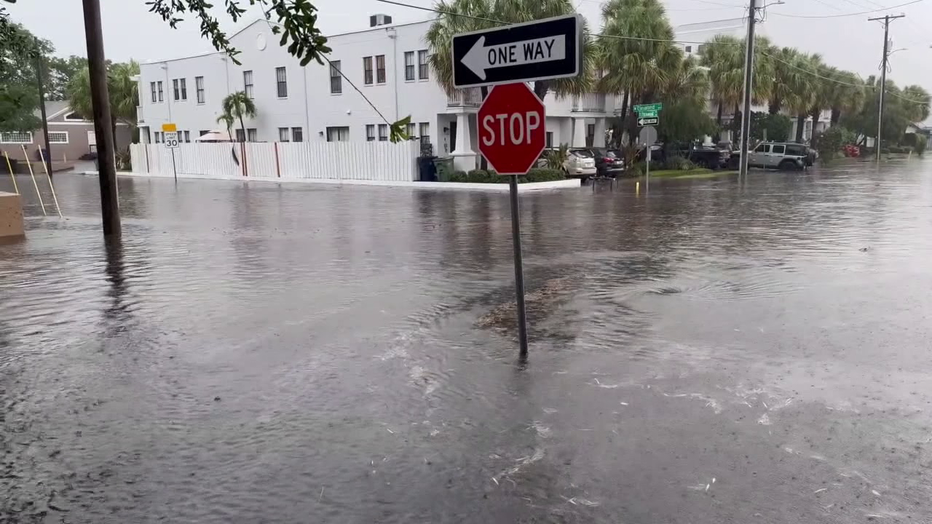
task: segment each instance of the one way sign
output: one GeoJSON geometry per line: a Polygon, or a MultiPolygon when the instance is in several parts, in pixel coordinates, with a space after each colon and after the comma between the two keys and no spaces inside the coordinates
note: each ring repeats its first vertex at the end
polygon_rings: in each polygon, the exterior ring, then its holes
{"type": "Polygon", "coordinates": [[[540,80],[575,76],[579,73],[581,42],[581,22],[576,14],[474,32],[460,34],[453,36],[454,87],[459,88],[540,80]]]}

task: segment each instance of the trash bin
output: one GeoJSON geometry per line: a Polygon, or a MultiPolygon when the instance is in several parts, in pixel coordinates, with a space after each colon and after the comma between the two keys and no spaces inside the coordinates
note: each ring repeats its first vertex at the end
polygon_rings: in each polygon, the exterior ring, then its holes
{"type": "Polygon", "coordinates": [[[437,157],[431,156],[422,156],[418,158],[419,181],[437,182],[438,180],[436,167],[434,163],[437,157]]]}

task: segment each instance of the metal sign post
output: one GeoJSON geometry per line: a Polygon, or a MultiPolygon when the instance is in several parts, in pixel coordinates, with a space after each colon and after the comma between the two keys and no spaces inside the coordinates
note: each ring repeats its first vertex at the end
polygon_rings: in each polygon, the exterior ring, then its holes
{"type": "Polygon", "coordinates": [[[656,129],[652,126],[646,126],[641,131],[638,139],[640,143],[645,144],[646,152],[646,190],[649,191],[650,173],[650,167],[652,152],[651,146],[656,142],[658,135],[656,129]]]}
{"type": "Polygon", "coordinates": [[[175,158],[175,149],[179,147],[177,128],[176,124],[172,123],[162,124],[163,136],[163,142],[167,148],[169,148],[171,152],[173,172],[175,182],[177,182],[177,174],[175,158]]]}
{"type": "Polygon", "coordinates": [[[535,164],[546,144],[546,122],[544,104],[525,83],[538,80],[573,77],[580,73],[583,26],[579,15],[570,15],[479,31],[454,35],[452,44],[454,87],[460,88],[495,85],[476,114],[479,125],[479,151],[498,173],[511,176],[509,184],[514,256],[517,317],[521,360],[528,358],[528,343],[522,251],[520,233],[517,176],[526,174],[535,164]]]}

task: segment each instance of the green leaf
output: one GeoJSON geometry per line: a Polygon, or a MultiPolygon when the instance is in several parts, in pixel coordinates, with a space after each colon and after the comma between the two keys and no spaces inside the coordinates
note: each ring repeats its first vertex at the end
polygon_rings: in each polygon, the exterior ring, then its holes
{"type": "Polygon", "coordinates": [[[390,142],[395,143],[406,141],[410,139],[410,137],[407,132],[407,127],[411,120],[410,114],[409,116],[390,124],[390,142]]]}

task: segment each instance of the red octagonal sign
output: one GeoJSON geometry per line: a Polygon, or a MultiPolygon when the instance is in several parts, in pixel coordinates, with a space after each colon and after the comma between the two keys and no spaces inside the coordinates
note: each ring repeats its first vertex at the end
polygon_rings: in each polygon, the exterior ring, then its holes
{"type": "Polygon", "coordinates": [[[497,172],[503,175],[524,175],[532,168],[543,150],[546,142],[545,109],[540,99],[523,83],[494,86],[478,111],[479,137],[479,150],[497,172]]]}

